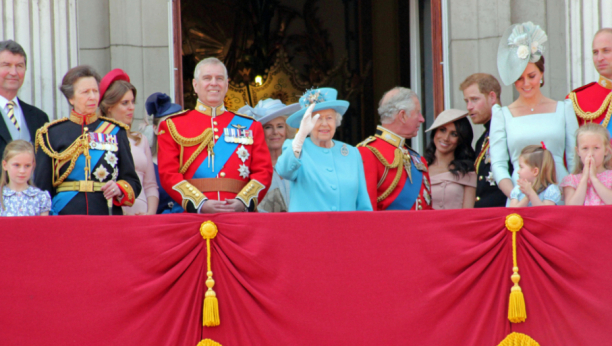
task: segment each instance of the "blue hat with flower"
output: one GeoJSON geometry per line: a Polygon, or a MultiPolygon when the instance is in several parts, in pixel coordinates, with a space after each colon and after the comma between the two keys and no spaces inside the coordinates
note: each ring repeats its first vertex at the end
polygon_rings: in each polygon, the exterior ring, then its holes
{"type": "Polygon", "coordinates": [[[236,112],[238,113],[247,115],[253,117],[263,125],[272,120],[280,116],[286,115],[290,115],[300,109],[300,105],[296,103],[287,106],[279,100],[269,98],[264,100],[260,100],[254,108],[248,105],[242,107],[236,112]]]}
{"type": "Polygon", "coordinates": [[[540,60],[544,51],[544,44],[547,40],[547,34],[541,29],[539,25],[535,25],[531,22],[527,22],[520,24],[514,24],[507,29],[499,44],[497,60],[498,69],[502,82],[506,85],[510,85],[517,81],[525,70],[529,62],[535,63],[540,60]]]}
{"type": "Polygon", "coordinates": [[[337,100],[337,90],[333,88],[320,88],[318,89],[312,89],[307,91],[300,97],[299,102],[301,109],[290,116],[287,121],[288,125],[294,128],[298,128],[307,109],[312,103],[316,104],[313,110],[313,115],[315,115],[317,111],[327,109],[333,109],[343,116],[349,106],[349,102],[344,100],[337,100]]]}

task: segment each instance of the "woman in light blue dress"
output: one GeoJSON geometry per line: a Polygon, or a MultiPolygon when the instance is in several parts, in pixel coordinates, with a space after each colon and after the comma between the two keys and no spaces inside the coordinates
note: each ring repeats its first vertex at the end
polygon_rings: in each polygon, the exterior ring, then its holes
{"type": "Polygon", "coordinates": [[[498,53],[498,68],[502,82],[506,85],[514,84],[519,94],[519,98],[507,107],[493,106],[490,136],[490,148],[493,177],[502,191],[509,196],[518,179],[518,161],[522,149],[529,145],[536,145],[543,142],[553,155],[558,181],[562,180],[568,173],[564,160],[564,154],[569,168],[573,167],[575,158],[575,135],[578,125],[571,101],[555,101],[543,96],[540,89],[544,84],[543,76],[544,72],[543,44],[547,39],[546,33],[539,27],[530,22],[520,24],[516,24],[508,28],[500,43],[498,53]],[[513,169],[512,176],[508,165],[508,159],[512,159],[513,169]]]}
{"type": "Polygon", "coordinates": [[[348,101],[336,100],[337,90],[330,88],[321,88],[307,91],[299,100],[301,109],[289,117],[287,124],[295,128],[299,126],[299,130],[294,139],[285,141],[282,152],[275,167],[280,176],[290,181],[290,199],[289,212],[326,211],[373,211],[367,189],[362,159],[358,150],[354,147],[333,139],[336,127],[340,125],[342,117],[349,105],[348,101]]]}

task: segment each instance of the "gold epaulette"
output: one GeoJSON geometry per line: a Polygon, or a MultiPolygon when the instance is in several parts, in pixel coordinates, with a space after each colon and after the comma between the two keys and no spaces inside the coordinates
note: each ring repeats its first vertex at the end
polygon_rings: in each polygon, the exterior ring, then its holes
{"type": "Polygon", "coordinates": [[[370,136],[363,141],[356,145],[358,146],[355,147],[364,147],[368,145],[370,143],[376,140],[376,137],[372,136],[370,136]]]}
{"type": "Polygon", "coordinates": [[[184,109],[186,110],[181,110],[181,111],[169,114],[162,117],[161,116],[160,122],[163,121],[168,120],[166,119],[170,118],[186,114],[187,113],[192,110],[188,109],[184,109]]]}
{"type": "Polygon", "coordinates": [[[230,112],[232,113],[239,116],[249,119],[253,120],[254,121],[258,121],[255,118],[247,115],[235,112],[230,112]]]}
{"type": "Polygon", "coordinates": [[[42,146],[45,142],[43,136],[48,133],[48,129],[52,126],[66,121],[70,119],[67,117],[63,117],[65,118],[58,119],[50,122],[46,122],[41,128],[37,129],[35,136],[35,150],[37,151],[39,146],[42,146]]]}
{"type": "Polygon", "coordinates": [[[120,121],[110,118],[102,116],[97,117],[101,120],[109,122],[121,127],[122,128],[129,132],[130,131],[130,127],[124,123],[120,121]]]}
{"type": "Polygon", "coordinates": [[[40,147],[46,155],[48,155],[52,160],[53,166],[56,171],[59,172],[59,167],[63,166],[65,163],[70,162],[70,165],[64,173],[56,179],[55,174],[52,172],[52,183],[54,187],[59,186],[68,176],[74,168],[77,158],[85,151],[82,143],[83,137],[86,133],[80,136],[66,149],[60,153],[57,152],[51,147],[48,136],[48,130],[51,126],[70,120],[66,117],[47,123],[36,132],[35,146],[36,148],[40,147]]]}

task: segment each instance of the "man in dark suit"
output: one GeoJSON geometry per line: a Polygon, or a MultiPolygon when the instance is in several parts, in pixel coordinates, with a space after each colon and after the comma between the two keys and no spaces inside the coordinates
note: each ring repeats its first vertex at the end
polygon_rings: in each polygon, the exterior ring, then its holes
{"type": "Polygon", "coordinates": [[[19,44],[12,40],[0,41],[0,112],[2,115],[0,122],[0,155],[2,155],[7,144],[13,140],[20,139],[32,142],[34,141],[36,131],[45,124],[49,120],[47,114],[37,108],[26,103],[18,98],[17,94],[24,81],[27,65],[27,57],[25,52],[19,44]]]}
{"type": "MultiPolygon", "coordinates": [[[[496,78],[489,74],[483,73],[477,73],[467,77],[465,81],[460,85],[460,89],[463,93],[469,115],[474,124],[481,124],[485,126],[485,131],[477,141],[475,151],[477,155],[475,166],[476,173],[478,178],[477,183],[475,208],[490,207],[504,207],[506,203],[507,198],[496,184],[491,169],[491,164],[489,149],[489,135],[492,113],[492,106],[496,104],[501,104],[500,97],[501,91],[501,87],[496,78]]],[[[512,163],[509,161],[509,167],[512,168],[512,163]]]]}

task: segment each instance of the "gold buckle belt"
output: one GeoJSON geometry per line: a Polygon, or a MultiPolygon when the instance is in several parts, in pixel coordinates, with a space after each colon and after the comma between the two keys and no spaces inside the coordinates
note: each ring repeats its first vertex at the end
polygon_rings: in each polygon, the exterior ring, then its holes
{"type": "Polygon", "coordinates": [[[69,182],[65,182],[59,185],[57,189],[57,193],[62,192],[70,191],[89,192],[97,192],[101,191],[101,188],[105,183],[96,182],[92,181],[71,181],[69,182]]]}

